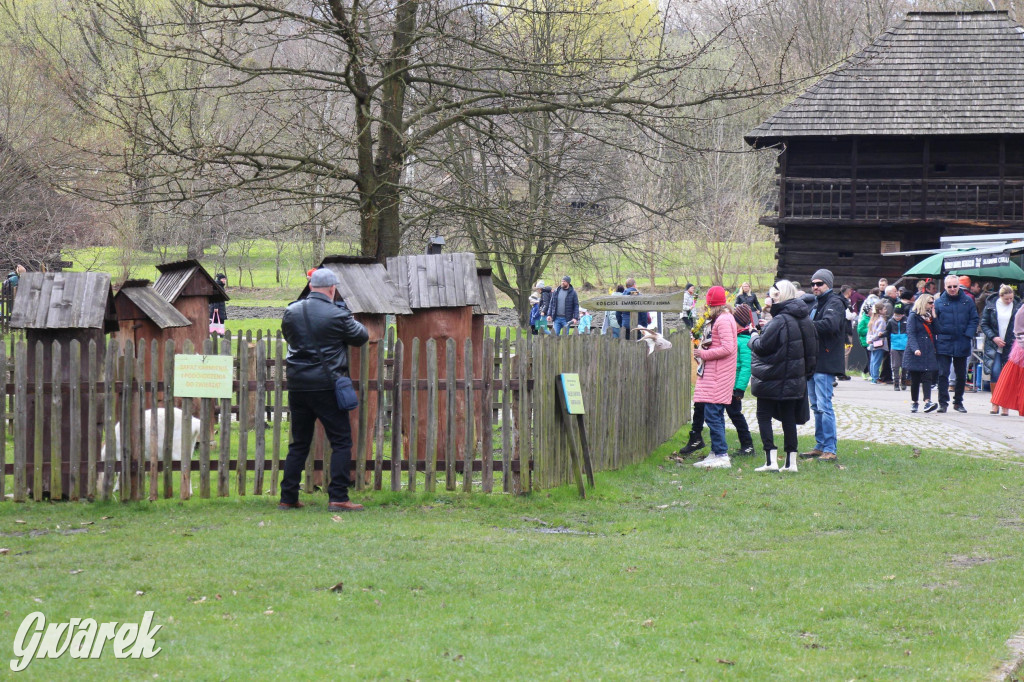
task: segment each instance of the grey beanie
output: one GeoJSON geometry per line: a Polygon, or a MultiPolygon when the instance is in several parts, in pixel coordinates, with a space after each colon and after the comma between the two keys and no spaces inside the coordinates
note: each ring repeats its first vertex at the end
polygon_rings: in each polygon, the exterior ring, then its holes
{"type": "Polygon", "coordinates": [[[823,281],[828,288],[832,288],[834,281],[833,273],[829,270],[825,269],[820,269],[815,271],[811,279],[813,281],[818,280],[823,281]]]}
{"type": "Polygon", "coordinates": [[[562,281],[564,281],[571,284],[571,277],[568,275],[566,275],[562,277],[562,281]]]}
{"type": "Polygon", "coordinates": [[[309,285],[310,288],[324,288],[338,285],[339,281],[338,277],[332,270],[325,268],[319,268],[310,276],[309,285]]]}

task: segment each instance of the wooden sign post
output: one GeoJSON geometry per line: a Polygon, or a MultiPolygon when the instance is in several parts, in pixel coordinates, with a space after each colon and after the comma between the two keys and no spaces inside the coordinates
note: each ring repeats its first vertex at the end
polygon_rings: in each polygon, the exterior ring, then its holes
{"type": "Polygon", "coordinates": [[[585,412],[582,391],[578,374],[572,373],[563,373],[556,376],[556,391],[563,422],[570,429],[569,440],[573,474],[581,499],[586,497],[581,471],[581,459],[588,483],[591,488],[595,486],[589,446],[586,436],[583,416],[585,412]],[[575,437],[571,432],[572,415],[576,416],[580,440],[579,446],[575,437]]]}

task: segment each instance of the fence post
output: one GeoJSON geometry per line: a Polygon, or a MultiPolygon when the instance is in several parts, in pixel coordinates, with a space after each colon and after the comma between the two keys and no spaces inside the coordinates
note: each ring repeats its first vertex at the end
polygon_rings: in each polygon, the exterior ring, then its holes
{"type": "Polygon", "coordinates": [[[445,392],[447,409],[445,429],[446,437],[445,445],[446,485],[446,490],[455,491],[455,465],[457,446],[456,421],[457,401],[456,376],[456,350],[454,338],[447,338],[446,343],[446,387],[445,392]]]}
{"type": "Polygon", "coordinates": [[[465,411],[465,449],[463,461],[463,491],[468,492],[472,491],[473,464],[475,457],[474,418],[473,371],[473,355],[472,338],[466,338],[464,343],[465,411]]]}
{"type": "Polygon", "coordinates": [[[101,492],[101,499],[105,501],[109,499],[112,492],[117,452],[117,442],[115,429],[116,421],[116,367],[119,350],[117,340],[111,339],[108,345],[105,362],[104,385],[104,397],[105,443],[103,469],[103,488],[101,492]]]}
{"type": "Polygon", "coordinates": [[[164,351],[164,424],[165,428],[162,446],[163,474],[163,495],[165,499],[173,498],[173,477],[172,462],[174,411],[174,384],[175,344],[174,339],[168,339],[165,344],[164,351]]]}
{"type": "Polygon", "coordinates": [[[161,347],[157,339],[152,339],[150,347],[150,407],[149,446],[148,450],[149,458],[149,487],[148,500],[153,501],[158,500],[159,466],[159,459],[160,445],[158,435],[158,400],[159,396],[158,385],[160,378],[161,347]]]}
{"type": "Polygon", "coordinates": [[[100,398],[97,387],[99,377],[98,354],[98,347],[96,342],[93,338],[88,345],[89,370],[88,383],[88,421],[86,429],[87,463],[87,472],[86,497],[93,500],[96,496],[98,443],[100,439],[97,430],[99,412],[98,408],[100,398]]]}
{"type": "Polygon", "coordinates": [[[391,423],[392,427],[391,450],[391,491],[399,491],[401,486],[402,442],[402,418],[403,402],[402,389],[404,344],[400,338],[395,341],[394,352],[394,360],[392,372],[393,382],[391,423]]]}
{"type": "Polygon", "coordinates": [[[409,408],[410,418],[407,436],[409,445],[408,452],[408,491],[413,492],[416,488],[418,453],[419,421],[419,400],[418,383],[420,348],[420,341],[418,337],[413,337],[412,342],[410,373],[409,408]]]}
{"type": "Polygon", "coordinates": [[[285,379],[283,360],[283,342],[282,335],[279,329],[276,336],[275,351],[275,376],[274,399],[273,434],[270,494],[277,495],[278,476],[280,467],[280,447],[283,413],[283,386],[285,379]]]}
{"type": "Polygon", "coordinates": [[[6,499],[5,495],[7,448],[6,441],[7,431],[6,427],[7,423],[7,418],[6,411],[8,399],[8,394],[6,389],[7,381],[7,361],[6,344],[0,339],[0,380],[4,385],[3,393],[0,396],[0,503],[6,499]]]}
{"type": "Polygon", "coordinates": [[[261,338],[256,341],[256,393],[255,400],[256,404],[255,417],[255,448],[254,495],[262,495],[266,453],[266,396],[267,364],[266,341],[261,338]]]}
{"type": "MultiPolygon", "coordinates": [[[[210,459],[212,435],[212,429],[213,398],[202,398],[200,402],[200,438],[199,442],[200,450],[200,498],[209,499],[211,495],[210,466],[210,459]]],[[[211,338],[206,338],[203,343],[203,355],[213,355],[213,342],[211,338]]]]}
{"type": "Polygon", "coordinates": [[[481,437],[482,457],[481,487],[484,493],[492,493],[493,481],[493,377],[494,355],[494,341],[489,332],[491,330],[485,330],[483,345],[482,364],[482,385],[481,406],[481,437]]]}
{"type": "Polygon", "coordinates": [[[35,368],[35,391],[33,399],[34,403],[33,479],[32,490],[34,500],[40,502],[43,498],[43,465],[44,451],[43,447],[45,398],[44,393],[44,345],[42,341],[36,341],[35,368]]]}
{"type": "Polygon", "coordinates": [[[511,357],[510,344],[511,330],[507,327],[502,346],[502,426],[502,473],[503,491],[507,493],[512,491],[512,443],[511,420],[511,392],[510,388],[511,378],[511,357]]]}
{"type": "MultiPolygon", "coordinates": [[[[69,415],[69,453],[70,467],[69,476],[69,499],[73,501],[78,500],[81,495],[81,483],[80,479],[81,467],[81,342],[74,338],[69,345],[70,356],[69,361],[70,380],[69,391],[70,410],[69,415]]],[[[0,453],[0,472],[4,471],[2,465],[3,459],[0,453]]],[[[3,421],[3,415],[0,411],[0,425],[3,421]]],[[[0,351],[0,362],[3,361],[1,349],[0,351]]],[[[0,427],[0,437],[4,436],[0,427]]],[[[0,486],[0,495],[2,495],[2,486],[0,486]]]]}
{"type": "Polygon", "coordinates": [[[27,498],[26,470],[27,464],[27,403],[28,399],[27,380],[27,343],[23,340],[19,340],[16,345],[14,354],[15,360],[15,401],[14,405],[15,415],[14,436],[15,434],[14,472],[13,481],[15,502],[25,502],[27,498]]]}
{"type": "Polygon", "coordinates": [[[133,390],[133,396],[137,403],[133,405],[133,418],[136,422],[136,427],[133,431],[133,462],[136,467],[133,477],[132,500],[141,500],[145,487],[145,467],[147,460],[147,441],[145,431],[145,405],[146,391],[145,387],[146,365],[146,343],[143,339],[138,345],[136,350],[137,354],[135,374],[138,386],[133,390]]]}
{"type": "Polygon", "coordinates": [[[438,367],[436,339],[430,338],[426,343],[427,381],[427,419],[426,424],[427,430],[425,460],[425,487],[428,492],[433,492],[435,488],[435,473],[438,426],[437,422],[438,414],[437,406],[438,390],[438,367]]]}
{"type": "Polygon", "coordinates": [[[382,490],[383,447],[384,443],[384,400],[385,396],[384,385],[385,371],[386,345],[382,338],[378,345],[377,386],[377,409],[375,431],[376,446],[373,490],[382,490]]]}
{"type": "Polygon", "coordinates": [[[246,495],[248,448],[248,420],[249,406],[248,371],[248,340],[239,335],[238,344],[239,351],[238,356],[238,407],[239,437],[236,466],[237,493],[242,496],[246,495]]]}
{"type": "Polygon", "coordinates": [[[50,501],[60,500],[63,496],[62,482],[62,433],[63,423],[61,386],[62,382],[61,372],[62,368],[62,348],[60,342],[55,340],[51,345],[51,408],[49,417],[50,433],[50,501]]]}
{"type": "MultiPolygon", "coordinates": [[[[231,448],[231,418],[232,398],[221,399],[220,405],[221,409],[219,435],[218,476],[218,496],[225,497],[229,495],[229,487],[230,483],[229,468],[231,448]]],[[[231,331],[227,331],[221,343],[221,354],[232,357],[231,331]]]]}
{"type": "MultiPolygon", "coordinates": [[[[179,494],[181,500],[187,500],[191,498],[191,463],[193,454],[192,439],[192,397],[182,397],[181,432],[180,438],[181,472],[181,478],[179,494]]],[[[191,339],[186,339],[183,345],[182,354],[193,355],[195,350],[191,339]]]]}

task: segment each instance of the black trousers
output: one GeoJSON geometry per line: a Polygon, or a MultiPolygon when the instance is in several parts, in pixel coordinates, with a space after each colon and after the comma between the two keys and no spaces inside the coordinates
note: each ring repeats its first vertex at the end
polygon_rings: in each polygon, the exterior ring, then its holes
{"type": "Polygon", "coordinates": [[[756,416],[763,448],[766,452],[776,449],[772,425],[773,417],[779,417],[782,425],[784,441],[784,452],[798,452],[798,441],[796,417],[800,400],[780,400],[758,399],[756,416]]]}
{"type": "Polygon", "coordinates": [[[352,441],[349,415],[338,407],[333,389],[320,391],[288,391],[291,425],[291,439],[281,482],[281,502],[294,504],[298,499],[301,475],[309,454],[316,420],[321,421],[332,449],[330,464],[331,478],[328,487],[329,501],[334,502],[348,501],[348,489],[352,484],[350,476],[352,441]]]}
{"type": "Polygon", "coordinates": [[[931,388],[933,381],[933,373],[930,371],[910,371],[910,390],[912,402],[918,403],[919,387],[923,392],[923,397],[926,402],[931,401],[931,388]]]}
{"type": "MultiPolygon", "coordinates": [[[[745,417],[742,412],[742,399],[734,397],[733,401],[726,406],[725,410],[737,431],[740,448],[754,447],[751,433],[745,417]]],[[[693,415],[690,436],[690,441],[702,440],[702,432],[705,424],[704,411],[705,403],[698,402],[693,405],[693,415]]]]}
{"type": "Polygon", "coordinates": [[[938,355],[937,390],[939,405],[946,405],[950,402],[949,395],[949,378],[951,366],[955,376],[953,403],[962,405],[966,381],[966,375],[967,357],[954,357],[946,355],[938,355]]]}

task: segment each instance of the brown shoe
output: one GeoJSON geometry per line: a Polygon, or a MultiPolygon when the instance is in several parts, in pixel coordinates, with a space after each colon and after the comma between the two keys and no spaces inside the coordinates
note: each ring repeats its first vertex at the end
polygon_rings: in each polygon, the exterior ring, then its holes
{"type": "Polygon", "coordinates": [[[802,459],[809,459],[817,457],[820,457],[826,453],[817,449],[813,449],[807,452],[800,453],[799,457],[802,459]]]}
{"type": "Polygon", "coordinates": [[[824,461],[829,462],[837,460],[837,453],[823,453],[818,457],[818,461],[824,461]]]}
{"type": "Polygon", "coordinates": [[[304,503],[296,501],[298,502],[290,503],[283,502],[279,503],[278,508],[280,510],[286,510],[302,508],[305,506],[304,503]]]}
{"type": "Polygon", "coordinates": [[[336,511],[360,511],[364,510],[364,506],[350,501],[345,501],[343,502],[330,502],[328,506],[329,510],[336,511]]]}

